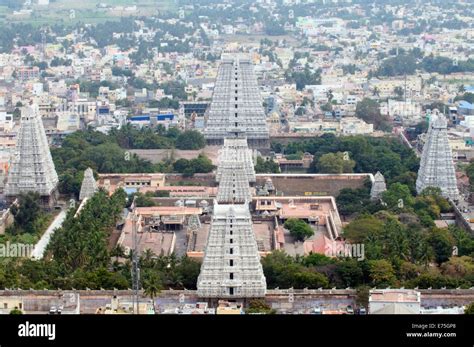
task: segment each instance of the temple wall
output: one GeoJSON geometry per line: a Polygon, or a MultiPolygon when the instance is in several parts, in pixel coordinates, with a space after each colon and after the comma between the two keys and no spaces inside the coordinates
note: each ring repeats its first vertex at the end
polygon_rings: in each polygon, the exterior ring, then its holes
{"type": "Polygon", "coordinates": [[[354,189],[363,187],[367,178],[373,180],[372,174],[314,174],[257,174],[257,185],[264,185],[266,178],[271,178],[276,189],[286,195],[295,195],[308,196],[312,195],[317,196],[337,196],[340,190],[346,188],[350,188],[354,189]]]}
{"type": "Polygon", "coordinates": [[[215,173],[209,173],[207,174],[196,174],[191,177],[186,177],[181,174],[166,174],[165,181],[165,185],[176,185],[180,182],[184,182],[204,186],[216,186],[215,179],[215,173]]]}

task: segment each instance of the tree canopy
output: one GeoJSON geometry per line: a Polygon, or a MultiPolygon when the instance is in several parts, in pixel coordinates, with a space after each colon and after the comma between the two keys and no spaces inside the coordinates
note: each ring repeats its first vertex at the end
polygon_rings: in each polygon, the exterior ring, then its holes
{"type": "Polygon", "coordinates": [[[358,102],[356,106],[356,116],[362,119],[369,124],[373,124],[375,129],[385,131],[391,131],[391,126],[389,118],[386,116],[382,116],[379,103],[375,100],[369,98],[365,98],[358,102]]]}
{"type": "Polygon", "coordinates": [[[314,235],[314,230],[304,221],[300,219],[294,218],[290,218],[285,221],[284,226],[285,228],[289,230],[291,235],[297,240],[300,241],[305,241],[303,240],[314,235]]]}
{"type": "Polygon", "coordinates": [[[347,154],[340,152],[335,153],[328,153],[321,156],[318,160],[316,167],[317,171],[321,173],[334,173],[338,174],[345,173],[352,173],[354,168],[356,164],[354,160],[350,159],[347,154]]]}

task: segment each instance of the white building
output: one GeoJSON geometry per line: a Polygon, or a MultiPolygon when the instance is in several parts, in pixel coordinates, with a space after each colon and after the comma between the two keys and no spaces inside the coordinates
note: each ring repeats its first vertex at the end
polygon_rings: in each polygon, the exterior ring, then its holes
{"type": "Polygon", "coordinates": [[[372,134],[374,130],[373,124],[369,124],[361,119],[354,117],[344,117],[340,119],[341,127],[341,133],[344,135],[372,134]]]}
{"type": "Polygon", "coordinates": [[[420,314],[421,310],[421,295],[418,291],[407,289],[375,289],[369,291],[369,314],[420,314]]]}

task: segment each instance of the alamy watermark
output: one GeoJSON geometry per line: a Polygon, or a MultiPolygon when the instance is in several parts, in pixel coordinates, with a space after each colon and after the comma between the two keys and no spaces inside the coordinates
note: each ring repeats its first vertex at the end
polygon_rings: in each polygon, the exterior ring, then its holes
{"type": "Polygon", "coordinates": [[[49,341],[55,340],[56,334],[56,327],[54,323],[49,324],[45,324],[31,323],[27,320],[24,324],[19,324],[18,329],[18,337],[46,337],[49,341]]]}
{"type": "Polygon", "coordinates": [[[5,243],[0,243],[0,257],[20,257],[29,258],[33,252],[34,246],[34,244],[14,243],[10,243],[12,242],[8,241],[5,243]]]}
{"type": "Polygon", "coordinates": [[[365,251],[364,244],[358,244],[342,243],[336,242],[325,246],[325,255],[328,257],[336,257],[355,258],[359,261],[363,261],[365,258],[365,251]]]}

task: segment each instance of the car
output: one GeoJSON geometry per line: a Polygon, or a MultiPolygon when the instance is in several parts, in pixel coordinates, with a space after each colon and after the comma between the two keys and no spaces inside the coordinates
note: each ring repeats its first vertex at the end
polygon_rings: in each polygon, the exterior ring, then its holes
{"type": "Polygon", "coordinates": [[[51,306],[49,312],[49,314],[56,314],[57,312],[57,307],[55,306],[51,306]]]}
{"type": "Polygon", "coordinates": [[[352,306],[350,305],[348,305],[346,309],[347,314],[354,314],[354,310],[352,306]]]}
{"type": "Polygon", "coordinates": [[[366,315],[367,313],[365,308],[363,307],[362,306],[359,310],[359,314],[362,315],[366,315]]]}
{"type": "Polygon", "coordinates": [[[321,308],[319,307],[315,307],[314,309],[313,307],[312,314],[314,314],[318,315],[322,314],[321,308]]]}

